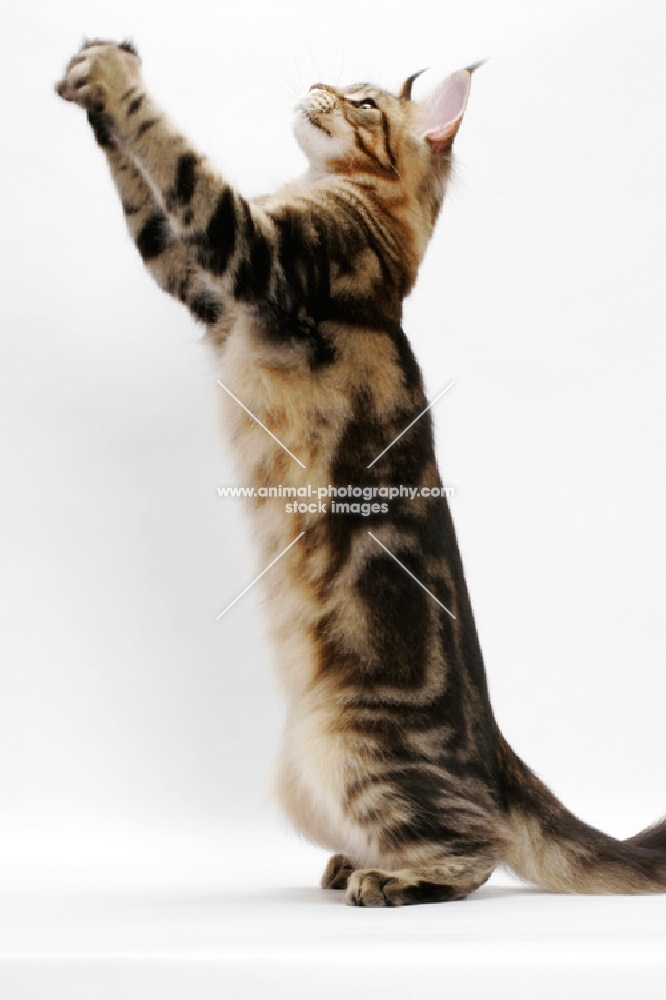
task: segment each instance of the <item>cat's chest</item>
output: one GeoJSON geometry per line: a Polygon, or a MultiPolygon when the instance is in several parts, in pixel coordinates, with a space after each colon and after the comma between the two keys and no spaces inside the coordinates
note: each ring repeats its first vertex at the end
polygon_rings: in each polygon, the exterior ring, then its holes
{"type": "Polygon", "coordinates": [[[300,369],[272,368],[257,349],[257,339],[245,318],[237,322],[223,350],[218,371],[222,387],[222,423],[234,453],[237,484],[252,491],[245,503],[257,552],[257,573],[272,564],[261,584],[268,607],[268,621],[278,672],[288,697],[297,697],[309,685],[315,666],[316,653],[311,637],[321,611],[316,580],[325,568],[326,546],[311,547],[304,537],[324,514],[317,494],[320,487],[331,482],[331,463],[336,447],[336,430],[322,415],[327,396],[300,369]]]}
{"type": "Polygon", "coordinates": [[[295,352],[291,359],[264,345],[254,330],[250,316],[240,314],[220,355],[219,379],[224,390],[222,402],[224,430],[233,447],[237,468],[245,486],[271,493],[271,497],[281,496],[280,490],[314,491],[330,482],[330,472],[344,426],[347,408],[344,387],[336,384],[337,380],[317,377],[295,352]]]}

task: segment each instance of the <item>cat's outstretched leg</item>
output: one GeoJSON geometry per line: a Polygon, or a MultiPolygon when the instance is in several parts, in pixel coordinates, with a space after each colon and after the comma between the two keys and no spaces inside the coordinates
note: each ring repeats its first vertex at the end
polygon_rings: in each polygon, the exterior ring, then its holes
{"type": "Polygon", "coordinates": [[[329,860],[322,876],[321,882],[322,888],[333,889],[346,889],[348,884],[349,879],[356,867],[352,861],[346,856],[342,854],[335,854],[329,860]]]}
{"type": "Polygon", "coordinates": [[[145,261],[158,277],[162,256],[173,256],[175,244],[179,244],[178,254],[200,273],[202,286],[210,291],[214,286],[220,299],[256,300],[268,292],[272,267],[271,243],[275,231],[271,221],[263,211],[240,196],[165,115],[146,90],[137,53],[129,44],[96,41],[87,43],[67,66],[64,78],[56,87],[60,96],[85,108],[98,141],[112,158],[112,150],[120,149],[141,175],[158,207],[136,221],[136,242],[145,261]]]}
{"type": "Polygon", "coordinates": [[[484,883],[492,873],[496,864],[485,859],[443,857],[439,862],[390,871],[377,869],[358,869],[350,874],[347,885],[347,904],[369,907],[391,907],[421,903],[461,900],[484,883]]]}
{"type": "Polygon", "coordinates": [[[113,179],[119,194],[129,231],[147,268],[159,286],[187,306],[195,318],[207,324],[215,323],[223,312],[223,296],[207,279],[198,262],[195,248],[184,240],[170,220],[163,206],[140,170],[121,147],[105,149],[113,179]]]}
{"type": "Polygon", "coordinates": [[[187,226],[193,221],[199,207],[207,211],[224,182],[169,119],[149,94],[142,76],[139,55],[131,43],[117,44],[111,41],[93,40],[85,43],[68,64],[63,80],[55,87],[60,96],[85,108],[98,141],[105,148],[122,147],[146,178],[160,203],[167,207],[168,213],[175,222],[187,226]],[[209,184],[202,183],[201,174],[209,174],[209,184]]]}
{"type": "Polygon", "coordinates": [[[197,248],[186,239],[159,191],[128,149],[124,130],[119,123],[122,118],[131,119],[139,107],[137,95],[142,86],[138,59],[131,48],[104,43],[89,43],[70,61],[63,79],[56,88],[60,96],[85,108],[97,141],[105,153],[131,235],[147,268],[160,287],[188,306],[196,318],[208,324],[216,322],[223,310],[223,298],[218,289],[213,288],[198,260],[197,248]],[[105,75],[94,72],[93,56],[102,50],[109,70],[105,75]],[[112,89],[126,86],[117,100],[111,99],[112,89]]]}

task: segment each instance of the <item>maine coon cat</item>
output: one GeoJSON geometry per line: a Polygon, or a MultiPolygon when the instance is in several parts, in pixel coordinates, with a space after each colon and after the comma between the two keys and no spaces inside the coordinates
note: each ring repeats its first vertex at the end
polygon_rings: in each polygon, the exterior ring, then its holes
{"type": "Polygon", "coordinates": [[[419,366],[401,328],[402,301],[412,287],[438,215],[451,169],[452,145],[467,103],[473,67],[450,75],[423,101],[412,100],[413,75],[396,96],[367,83],[341,88],[316,82],[297,107],[294,132],[310,164],[306,176],[265,198],[244,199],[165,117],[146,89],[133,45],[87,42],[69,64],[57,93],[84,108],[111,170],[131,235],[152,277],[206,325],[224,384],[265,427],[229,398],[226,419],[247,483],[259,488],[280,483],[418,487],[419,497],[400,497],[366,516],[313,510],[287,515],[282,504],[258,500],[253,517],[265,565],[280,556],[270,572],[270,625],[289,710],[280,763],[279,792],[284,807],[299,832],[335,852],[323,875],[323,886],[345,890],[352,905],[381,906],[460,899],[485,882],[500,862],[540,887],[556,891],[634,893],[666,891],[666,821],[622,843],[575,819],[513,752],[498,729],[489,701],[483,662],[447,501],[425,493],[441,486],[419,366]]]}

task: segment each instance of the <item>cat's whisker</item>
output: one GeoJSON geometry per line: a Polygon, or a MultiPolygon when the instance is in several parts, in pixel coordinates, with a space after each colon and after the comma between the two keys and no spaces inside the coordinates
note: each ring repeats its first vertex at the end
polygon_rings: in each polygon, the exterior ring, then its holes
{"type": "Polygon", "coordinates": [[[290,77],[282,77],[282,84],[289,96],[294,102],[303,96],[303,91],[290,77]]]}
{"type": "Polygon", "coordinates": [[[295,40],[292,47],[292,59],[298,82],[298,93],[300,94],[306,92],[308,88],[303,82],[303,81],[297,54],[298,47],[295,40]]]}
{"type": "Polygon", "coordinates": [[[340,50],[340,64],[339,69],[335,77],[336,86],[339,86],[340,82],[343,77],[344,72],[346,55],[346,51],[344,46],[341,42],[339,52],[340,50]]]}
{"type": "Polygon", "coordinates": [[[311,45],[308,42],[307,49],[310,62],[310,66],[311,80],[314,82],[322,79],[325,74],[321,74],[316,61],[311,45]]]}

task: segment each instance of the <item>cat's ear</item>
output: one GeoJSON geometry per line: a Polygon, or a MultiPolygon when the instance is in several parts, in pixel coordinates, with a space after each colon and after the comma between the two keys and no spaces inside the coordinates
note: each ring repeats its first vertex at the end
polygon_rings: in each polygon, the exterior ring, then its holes
{"type": "Polygon", "coordinates": [[[419,127],[422,131],[422,138],[428,142],[434,152],[444,151],[451,146],[460,126],[466,106],[470,90],[472,73],[481,63],[477,63],[465,69],[453,73],[440,83],[431,94],[418,104],[418,117],[419,127]]]}
{"type": "Polygon", "coordinates": [[[422,75],[427,70],[423,69],[418,71],[407,78],[402,85],[399,94],[399,99],[403,101],[411,101],[411,94],[413,85],[416,79],[422,75]]]}

